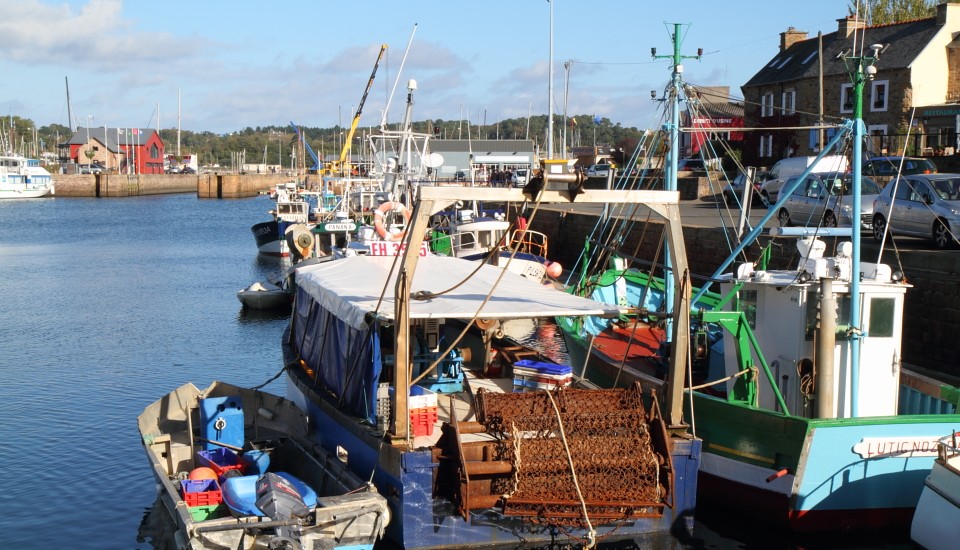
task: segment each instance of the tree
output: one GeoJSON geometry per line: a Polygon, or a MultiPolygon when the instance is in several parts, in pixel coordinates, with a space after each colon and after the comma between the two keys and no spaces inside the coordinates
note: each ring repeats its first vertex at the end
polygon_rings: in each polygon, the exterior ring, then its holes
{"type": "Polygon", "coordinates": [[[896,23],[916,19],[930,17],[936,14],[936,6],[939,0],[865,0],[861,2],[857,0],[852,0],[848,8],[850,15],[857,13],[857,6],[861,7],[859,13],[862,19],[867,20],[870,25],[878,25],[896,23]]]}

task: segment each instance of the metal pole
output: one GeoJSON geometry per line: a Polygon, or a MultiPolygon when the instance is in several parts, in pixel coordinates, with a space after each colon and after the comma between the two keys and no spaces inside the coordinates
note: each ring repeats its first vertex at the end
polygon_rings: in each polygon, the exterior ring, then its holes
{"type": "Polygon", "coordinates": [[[547,146],[548,150],[547,155],[547,159],[553,159],[553,79],[554,75],[553,68],[553,1],[547,0],[550,6],[549,29],[549,51],[548,74],[548,127],[547,146]]]}

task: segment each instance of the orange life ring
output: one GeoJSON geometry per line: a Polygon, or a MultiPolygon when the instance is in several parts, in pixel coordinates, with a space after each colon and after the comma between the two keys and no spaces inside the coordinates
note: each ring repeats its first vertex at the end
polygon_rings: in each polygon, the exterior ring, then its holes
{"type": "Polygon", "coordinates": [[[374,212],[374,227],[378,235],[383,239],[389,241],[399,241],[403,239],[406,234],[406,226],[409,226],[411,214],[404,204],[397,202],[383,202],[374,212]],[[401,213],[404,219],[405,228],[402,232],[394,233],[388,231],[384,224],[384,218],[387,213],[392,211],[401,213]]]}

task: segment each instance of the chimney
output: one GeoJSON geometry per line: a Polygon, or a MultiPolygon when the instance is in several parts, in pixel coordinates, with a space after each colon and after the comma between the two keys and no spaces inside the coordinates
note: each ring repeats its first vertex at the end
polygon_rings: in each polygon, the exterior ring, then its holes
{"type": "Polygon", "coordinates": [[[864,20],[857,20],[852,14],[842,19],[838,19],[838,36],[842,38],[848,38],[856,30],[860,30],[865,28],[866,24],[864,20]]]}
{"type": "Polygon", "coordinates": [[[937,5],[936,15],[937,19],[937,25],[940,26],[946,25],[947,21],[949,17],[958,17],[956,12],[960,5],[957,0],[950,0],[942,2],[937,5]],[[955,12],[953,16],[948,15],[949,10],[955,12]]]}
{"type": "Polygon", "coordinates": [[[781,53],[787,50],[794,44],[807,39],[807,32],[798,30],[793,27],[789,27],[785,32],[780,33],[780,51],[781,53]]]}

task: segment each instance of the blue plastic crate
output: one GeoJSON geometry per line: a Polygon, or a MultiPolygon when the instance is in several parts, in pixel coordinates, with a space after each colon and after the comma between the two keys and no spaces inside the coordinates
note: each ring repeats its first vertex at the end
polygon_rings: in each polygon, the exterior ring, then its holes
{"type": "Polygon", "coordinates": [[[514,363],[514,367],[532,369],[545,374],[556,375],[566,375],[572,373],[572,367],[568,365],[550,363],[527,360],[519,360],[514,363]]]}

